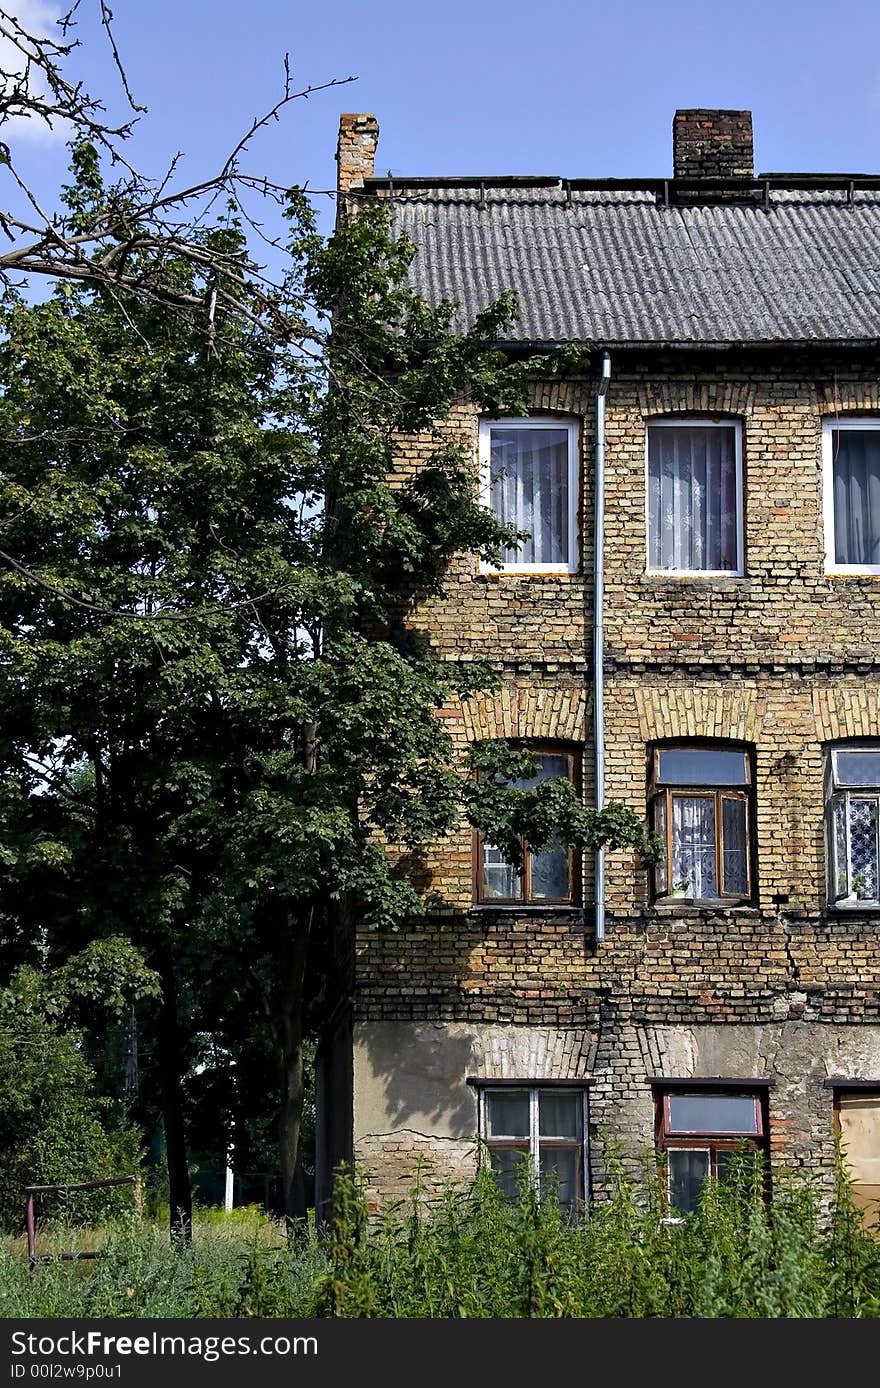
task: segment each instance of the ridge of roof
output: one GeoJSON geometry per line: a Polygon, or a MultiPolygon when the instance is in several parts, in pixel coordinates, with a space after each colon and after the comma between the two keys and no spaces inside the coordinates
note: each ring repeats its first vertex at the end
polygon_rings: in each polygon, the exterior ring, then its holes
{"type": "Polygon", "coordinates": [[[553,175],[511,175],[400,176],[390,174],[363,179],[363,189],[352,190],[354,194],[369,195],[383,191],[431,189],[513,189],[526,188],[583,191],[639,190],[667,194],[681,192],[693,193],[719,191],[763,194],[768,188],[801,190],[842,189],[880,189],[880,174],[832,173],[761,173],[750,179],[719,177],[684,178],[664,177],[628,178],[614,177],[585,177],[565,178],[553,175]]]}

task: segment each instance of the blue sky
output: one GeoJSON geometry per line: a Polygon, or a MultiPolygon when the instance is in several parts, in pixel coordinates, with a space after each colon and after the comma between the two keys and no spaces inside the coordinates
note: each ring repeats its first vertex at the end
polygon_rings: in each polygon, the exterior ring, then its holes
{"type": "MultiPolygon", "coordinates": [[[[671,171],[671,121],[676,106],[748,107],[754,114],[757,169],[880,172],[880,8],[875,0],[850,0],[844,11],[817,0],[750,0],[709,6],[704,0],[623,1],[443,0],[430,4],[388,0],[246,0],[113,0],[118,37],[136,96],[148,105],[131,150],[139,162],[157,172],[177,149],[186,153],[185,170],[194,177],[212,170],[254,116],[271,105],[281,86],[283,54],[288,51],[298,86],[355,75],[353,84],[296,102],[255,144],[248,164],[282,181],[307,181],[316,189],[332,186],[337,119],[342,110],[373,111],[381,125],[377,173],[543,173],[567,176],[658,176],[671,171]]],[[[112,90],[112,74],[85,21],[78,71],[100,91],[112,90]]],[[[41,140],[38,150],[44,179],[56,178],[64,157],[41,140]]],[[[50,0],[18,0],[18,8],[48,7],[50,0]]]]}

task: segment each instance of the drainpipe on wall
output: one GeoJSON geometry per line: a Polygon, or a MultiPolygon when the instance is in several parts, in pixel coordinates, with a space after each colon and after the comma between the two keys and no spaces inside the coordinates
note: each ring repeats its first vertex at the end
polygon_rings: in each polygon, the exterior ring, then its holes
{"type": "MultiPolygon", "coordinates": [[[[594,693],[595,809],[602,810],[605,804],[604,782],[605,756],[604,725],[604,513],[605,491],[605,397],[611,374],[611,358],[607,351],[603,356],[596,401],[595,504],[594,513],[594,622],[593,645],[594,693]]],[[[598,945],[605,938],[605,849],[599,848],[595,861],[595,938],[598,945]]]]}

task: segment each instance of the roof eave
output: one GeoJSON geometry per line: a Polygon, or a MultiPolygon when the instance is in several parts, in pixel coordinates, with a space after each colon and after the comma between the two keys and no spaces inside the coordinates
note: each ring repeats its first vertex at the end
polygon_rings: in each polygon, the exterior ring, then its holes
{"type": "Polygon", "coordinates": [[[591,351],[646,351],[661,350],[684,351],[782,350],[797,349],[826,350],[875,350],[880,348],[880,338],[801,339],[781,338],[758,340],[726,340],[634,339],[618,340],[599,338],[545,340],[529,339],[499,339],[496,345],[505,350],[516,350],[525,353],[544,353],[581,344],[591,351]]]}

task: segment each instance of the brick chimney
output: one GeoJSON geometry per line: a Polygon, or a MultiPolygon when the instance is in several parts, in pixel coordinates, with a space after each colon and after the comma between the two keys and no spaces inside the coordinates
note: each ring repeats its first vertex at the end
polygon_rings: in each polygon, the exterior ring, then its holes
{"type": "Polygon", "coordinates": [[[340,197],[363,185],[363,180],[373,176],[375,157],[379,134],[379,126],[375,116],[367,113],[347,113],[341,115],[336,157],[338,166],[337,190],[340,197]]]}
{"type": "Polygon", "coordinates": [[[676,111],[673,124],[674,177],[684,179],[739,178],[752,180],[754,176],[753,134],[751,112],[746,110],[681,109],[676,111]]]}

